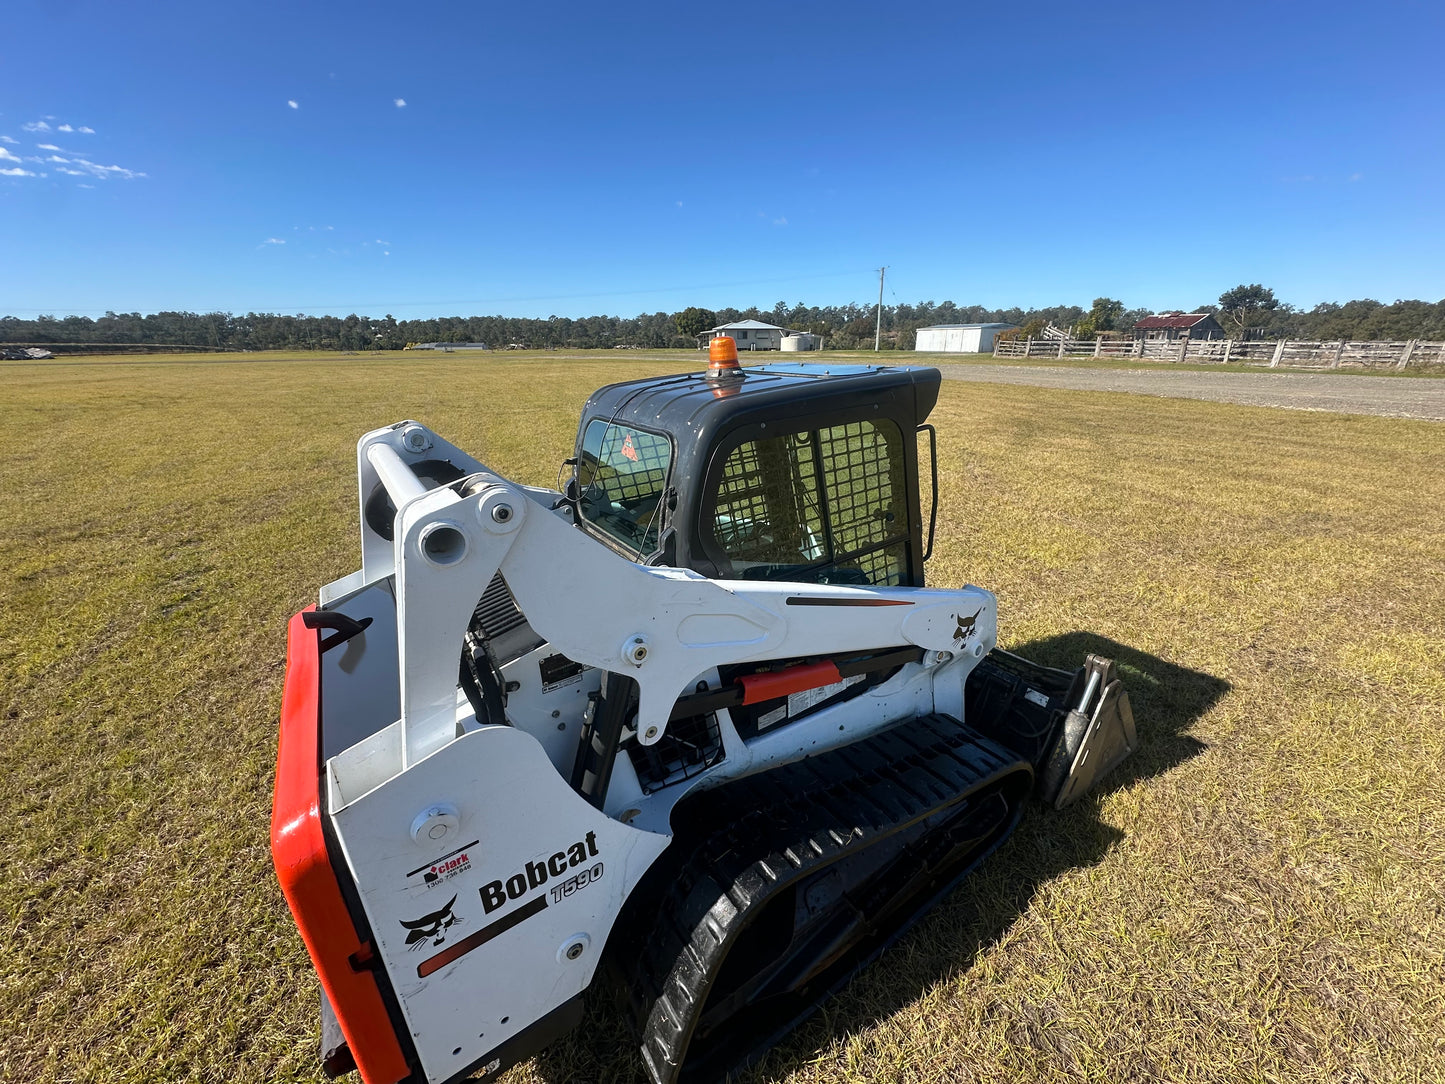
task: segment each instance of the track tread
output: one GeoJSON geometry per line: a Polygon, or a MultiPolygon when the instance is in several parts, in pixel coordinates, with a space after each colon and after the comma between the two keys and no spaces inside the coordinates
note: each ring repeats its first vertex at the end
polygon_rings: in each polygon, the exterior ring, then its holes
{"type": "MultiPolygon", "coordinates": [[[[629,962],[631,1003],[642,1021],[642,1056],[654,1084],[674,1084],[684,1064],[692,1035],[729,949],[760,907],[790,885],[944,809],[957,807],[972,793],[1016,776],[1031,782],[1031,770],[1016,755],[949,716],[934,714],[916,718],[856,744],[771,771],[699,797],[717,807],[712,829],[692,846],[664,892],[649,935],[629,962]],[[747,809],[740,819],[728,810],[747,809]]],[[[926,855],[947,854],[953,846],[944,833],[928,830],[915,845],[926,855]]],[[[866,884],[857,901],[884,906],[897,895],[866,884]]],[[[924,877],[932,865],[919,866],[919,881],[932,888],[933,882],[924,877]]],[[[745,1060],[754,1051],[738,1050],[736,1059],[745,1060]]]]}

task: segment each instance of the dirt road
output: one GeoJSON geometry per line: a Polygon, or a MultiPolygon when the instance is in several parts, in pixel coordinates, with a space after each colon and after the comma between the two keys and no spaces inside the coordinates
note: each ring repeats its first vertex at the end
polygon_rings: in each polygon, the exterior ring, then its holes
{"type": "Polygon", "coordinates": [[[1021,365],[946,363],[937,364],[946,379],[1032,385],[1077,390],[1109,391],[1208,400],[1260,406],[1445,421],[1445,379],[1302,373],[1251,373],[1172,370],[1091,369],[1021,365]]]}

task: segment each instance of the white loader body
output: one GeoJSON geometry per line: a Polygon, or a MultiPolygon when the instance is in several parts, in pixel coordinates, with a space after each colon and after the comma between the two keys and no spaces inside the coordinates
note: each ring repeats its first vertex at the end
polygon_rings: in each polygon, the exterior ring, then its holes
{"type": "Polygon", "coordinates": [[[961,718],[966,675],[996,641],[995,600],[985,589],[877,588],[709,579],[689,570],[638,565],[578,531],[560,493],[510,483],[473,460],[466,482],[425,491],[406,464],[425,456],[469,457],[413,421],[370,432],[357,445],[362,504],[381,481],[396,504],[395,541],[381,539],[362,516],[363,568],[322,592],[325,609],[372,623],[321,660],[322,730],[357,737],[325,760],[326,811],[428,1082],[445,1081],[588,987],[611,926],[636,882],[670,842],[669,812],[683,794],[854,742],[901,719],[940,712],[961,718]],[[870,691],[744,744],[723,710],[717,713],[725,754],[715,768],[645,794],[621,754],[602,810],[580,798],[566,780],[598,669],[630,674],[639,686],[636,741],[652,745],[665,735],[674,703],[729,663],[894,647],[915,644],[922,658],[870,691]],[[499,572],[542,645],[501,669],[509,687],[507,726],[481,724],[457,685],[457,655],[478,598],[499,572]],[[544,689],[537,661],[559,653],[587,668],[570,683],[544,689]],[[400,717],[377,727],[376,706],[397,700],[400,717]]]}

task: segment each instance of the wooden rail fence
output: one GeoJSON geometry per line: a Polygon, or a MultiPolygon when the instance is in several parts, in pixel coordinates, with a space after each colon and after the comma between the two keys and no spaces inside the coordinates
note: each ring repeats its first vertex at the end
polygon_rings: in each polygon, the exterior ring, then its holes
{"type": "Polygon", "coordinates": [[[1271,368],[1334,368],[1349,367],[1404,369],[1410,366],[1445,365],[1445,342],[1414,340],[1395,342],[1203,339],[1154,340],[1082,339],[1040,339],[996,340],[993,353],[999,357],[1071,357],[1136,358],[1176,362],[1217,363],[1233,362],[1260,363],[1271,368]]]}

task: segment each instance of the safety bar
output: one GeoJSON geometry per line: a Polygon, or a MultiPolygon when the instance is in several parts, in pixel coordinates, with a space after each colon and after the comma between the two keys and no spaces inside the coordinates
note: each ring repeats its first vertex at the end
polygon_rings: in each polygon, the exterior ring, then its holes
{"type": "Polygon", "coordinates": [[[370,445],[366,450],[367,459],[376,471],[394,505],[399,508],[409,501],[427,492],[428,488],[410,469],[395,449],[386,443],[378,442],[370,445]]]}

